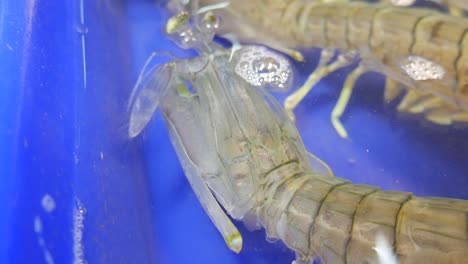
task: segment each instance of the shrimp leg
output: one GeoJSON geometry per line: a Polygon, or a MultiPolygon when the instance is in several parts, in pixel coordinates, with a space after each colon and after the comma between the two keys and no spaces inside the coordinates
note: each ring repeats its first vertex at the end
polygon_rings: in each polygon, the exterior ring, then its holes
{"type": "Polygon", "coordinates": [[[331,116],[331,120],[332,124],[339,135],[343,138],[348,138],[347,132],[340,120],[341,117],[349,101],[355,83],[358,78],[365,72],[365,68],[361,64],[358,68],[354,69],[352,73],[348,75],[342,90],[339,98],[332,112],[331,116]]]}
{"type": "Polygon", "coordinates": [[[400,95],[403,89],[402,84],[398,82],[391,78],[385,78],[385,82],[384,97],[386,103],[390,102],[400,95]]]}
{"type": "Polygon", "coordinates": [[[339,58],[330,64],[328,64],[331,60],[333,56],[333,51],[328,49],[323,49],[320,56],[320,60],[316,70],[310,74],[308,78],[304,84],[294,93],[287,97],[284,103],[284,107],[286,111],[289,118],[294,122],[295,118],[293,111],[296,107],[304,98],[311,90],[314,85],[324,77],[330,73],[340,68],[346,67],[352,63],[352,60],[350,60],[344,56],[340,54],[339,58]]]}

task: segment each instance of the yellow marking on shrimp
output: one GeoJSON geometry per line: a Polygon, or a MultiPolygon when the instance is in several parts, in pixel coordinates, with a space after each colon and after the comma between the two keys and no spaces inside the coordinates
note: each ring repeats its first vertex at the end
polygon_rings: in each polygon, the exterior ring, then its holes
{"type": "Polygon", "coordinates": [[[241,251],[243,243],[242,237],[239,232],[237,232],[228,237],[225,237],[225,242],[230,249],[236,253],[238,253],[241,251]]]}

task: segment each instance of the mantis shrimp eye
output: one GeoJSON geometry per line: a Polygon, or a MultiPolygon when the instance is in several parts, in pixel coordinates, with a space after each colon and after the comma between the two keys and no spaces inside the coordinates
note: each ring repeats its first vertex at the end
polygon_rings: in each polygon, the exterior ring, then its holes
{"type": "Polygon", "coordinates": [[[182,28],[180,27],[186,26],[189,22],[190,15],[186,12],[181,12],[174,16],[173,16],[167,21],[166,26],[166,33],[171,34],[172,34],[180,30],[182,28]]]}
{"type": "Polygon", "coordinates": [[[210,11],[206,12],[200,20],[198,16],[192,17],[188,12],[184,11],[173,16],[169,19],[166,25],[166,32],[177,45],[184,49],[197,48],[211,42],[214,37],[216,31],[219,27],[219,21],[221,20],[210,11]]]}
{"type": "Polygon", "coordinates": [[[190,14],[186,12],[181,12],[169,19],[166,25],[166,33],[171,37],[174,42],[182,48],[187,49],[196,47],[201,42],[200,36],[204,36],[194,29],[190,19],[190,14]]]}
{"type": "Polygon", "coordinates": [[[200,26],[201,30],[209,32],[215,32],[219,27],[220,21],[219,17],[215,15],[211,12],[207,12],[204,16],[200,24],[200,26]]]}

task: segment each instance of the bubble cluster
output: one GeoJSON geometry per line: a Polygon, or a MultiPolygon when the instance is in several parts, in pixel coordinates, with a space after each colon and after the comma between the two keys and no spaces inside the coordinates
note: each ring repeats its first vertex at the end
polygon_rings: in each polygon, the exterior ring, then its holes
{"type": "Polygon", "coordinates": [[[253,46],[243,46],[238,52],[239,58],[235,68],[236,73],[252,85],[257,86],[265,86],[273,90],[284,91],[289,89],[291,85],[292,73],[290,62],[285,57],[262,46],[253,46]]]}
{"type": "Polygon", "coordinates": [[[418,56],[408,56],[401,64],[401,68],[407,75],[413,79],[418,81],[423,80],[431,80],[442,79],[445,74],[444,68],[440,65],[432,61],[422,57],[418,56]]]}
{"type": "Polygon", "coordinates": [[[84,223],[86,211],[81,202],[77,197],[76,199],[75,205],[73,209],[74,213],[73,214],[73,264],[82,264],[87,263],[85,259],[84,249],[83,242],[83,237],[84,223]]]}

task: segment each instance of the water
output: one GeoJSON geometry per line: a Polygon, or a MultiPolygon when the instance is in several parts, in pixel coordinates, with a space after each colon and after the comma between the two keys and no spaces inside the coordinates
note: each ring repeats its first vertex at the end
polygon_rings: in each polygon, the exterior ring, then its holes
{"type": "MultiPolygon", "coordinates": [[[[161,32],[168,14],[153,1],[137,1],[120,4],[107,1],[56,4],[36,1],[34,5],[21,5],[9,1],[0,5],[4,11],[0,17],[0,44],[1,72],[8,76],[0,81],[4,89],[0,93],[4,108],[0,110],[0,169],[2,173],[0,200],[4,206],[0,220],[0,263],[159,263],[240,263],[290,263],[294,258],[293,254],[280,243],[270,244],[262,231],[249,232],[239,223],[239,227],[244,239],[244,249],[238,256],[229,250],[199,204],[183,174],[159,113],[139,138],[130,142],[126,136],[126,103],[138,74],[146,59],[153,52],[170,52],[179,58],[193,56],[193,52],[180,50],[161,32]]],[[[383,103],[383,77],[369,72],[359,79],[349,105],[341,120],[348,131],[350,140],[342,140],[333,129],[329,117],[344,80],[352,68],[345,68],[327,76],[312,91],[295,111],[296,123],[308,150],[328,163],[336,175],[358,183],[365,183],[392,190],[409,191],[421,196],[443,196],[468,200],[468,131],[465,125],[442,127],[426,121],[419,116],[398,113],[394,104],[383,103]]],[[[317,62],[317,50],[306,51],[306,63],[294,63],[299,76],[296,82],[300,84],[317,62]]],[[[284,100],[285,94],[277,94],[278,99],[284,100]]]]}

